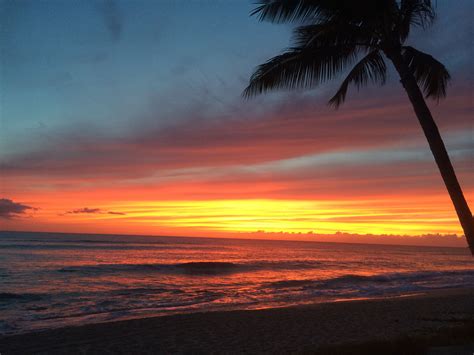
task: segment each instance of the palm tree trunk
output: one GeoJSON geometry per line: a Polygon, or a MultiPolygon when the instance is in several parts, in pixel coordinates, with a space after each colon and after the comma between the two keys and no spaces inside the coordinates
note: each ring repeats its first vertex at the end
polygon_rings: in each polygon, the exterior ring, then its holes
{"type": "Polygon", "coordinates": [[[429,145],[449,194],[452,201],[472,254],[474,255],[474,220],[457,178],[446,149],[436,124],[426,103],[422,93],[413,75],[410,71],[401,54],[397,53],[389,56],[401,78],[401,82],[407,93],[423,131],[428,141],[429,145]]]}

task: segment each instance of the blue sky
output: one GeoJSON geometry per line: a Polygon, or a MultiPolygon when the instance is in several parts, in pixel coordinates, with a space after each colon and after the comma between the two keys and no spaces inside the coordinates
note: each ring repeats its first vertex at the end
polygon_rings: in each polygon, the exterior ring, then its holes
{"type": "Polygon", "coordinates": [[[223,102],[235,101],[243,87],[243,82],[257,63],[283,47],[287,41],[288,28],[259,23],[247,15],[253,6],[247,2],[225,1],[46,1],[2,1],[2,51],[3,97],[2,122],[6,141],[2,146],[3,150],[33,149],[39,138],[47,139],[48,134],[58,129],[65,130],[71,127],[102,133],[116,132],[129,128],[133,120],[144,119],[152,112],[156,124],[179,116],[203,101],[211,111],[219,109],[223,102]],[[159,117],[154,114],[158,109],[159,117]]]}
{"type": "MultiPolygon", "coordinates": [[[[229,105],[242,105],[239,95],[254,67],[289,45],[290,26],[261,23],[248,15],[254,5],[248,1],[134,1],[106,0],[62,1],[58,0],[18,1],[2,0],[2,30],[1,36],[2,54],[2,154],[31,150],[57,133],[70,130],[87,134],[124,134],[139,121],[159,126],[195,111],[197,106],[204,116],[226,115],[229,105]]],[[[472,11],[472,2],[458,0],[454,2],[439,1],[440,21],[430,33],[415,37],[418,47],[432,51],[445,62],[452,72],[471,75],[472,31],[466,12],[472,11]],[[470,43],[470,49],[464,48],[470,43]]]]}

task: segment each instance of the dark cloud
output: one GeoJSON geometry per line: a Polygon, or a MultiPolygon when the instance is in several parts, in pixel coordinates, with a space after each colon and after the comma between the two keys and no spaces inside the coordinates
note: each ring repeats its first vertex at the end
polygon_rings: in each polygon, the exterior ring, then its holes
{"type": "Polygon", "coordinates": [[[121,215],[125,215],[125,213],[112,211],[106,211],[99,208],[93,208],[83,207],[85,208],[76,209],[69,211],[65,212],[65,214],[104,214],[121,215]]]}
{"type": "Polygon", "coordinates": [[[8,219],[26,214],[28,210],[34,210],[36,209],[32,207],[27,205],[15,202],[10,199],[3,198],[1,199],[0,200],[0,218],[4,218],[8,219]]]}
{"type": "Polygon", "coordinates": [[[84,207],[86,208],[77,209],[69,211],[65,212],[67,213],[70,214],[75,214],[92,213],[102,213],[101,209],[95,208],[90,208],[84,207]]]}
{"type": "Polygon", "coordinates": [[[109,32],[113,40],[119,40],[121,36],[122,32],[123,24],[123,19],[118,4],[116,0],[99,0],[97,6],[98,10],[104,22],[105,26],[109,32]]]}
{"type": "Polygon", "coordinates": [[[121,212],[108,211],[107,214],[116,215],[125,215],[125,213],[121,212]]]}

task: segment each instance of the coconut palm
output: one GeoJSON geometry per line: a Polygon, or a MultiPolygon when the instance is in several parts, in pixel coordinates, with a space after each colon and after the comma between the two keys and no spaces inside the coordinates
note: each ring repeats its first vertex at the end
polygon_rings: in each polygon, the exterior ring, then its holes
{"type": "Polygon", "coordinates": [[[294,30],[293,46],[283,53],[272,58],[257,68],[251,77],[250,82],[243,95],[248,98],[271,90],[312,88],[335,77],[353,66],[333,97],[329,100],[329,104],[337,108],[344,102],[349,85],[353,85],[358,89],[370,83],[384,84],[387,76],[387,62],[391,62],[395,68],[421,125],[452,201],[472,253],[474,254],[474,225],[472,215],[456,176],[437,126],[426,103],[425,98],[438,100],[446,96],[446,90],[450,76],[445,66],[430,55],[405,44],[413,27],[427,28],[434,22],[436,15],[434,6],[430,0],[261,0],[251,15],[257,15],[259,19],[277,23],[298,23],[299,27],[294,30]]]}

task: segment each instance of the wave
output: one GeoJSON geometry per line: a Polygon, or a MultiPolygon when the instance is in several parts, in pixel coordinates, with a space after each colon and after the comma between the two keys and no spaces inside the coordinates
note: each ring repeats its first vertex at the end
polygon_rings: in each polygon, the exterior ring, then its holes
{"type": "Polygon", "coordinates": [[[430,271],[390,273],[371,275],[348,274],[328,279],[320,280],[309,279],[295,280],[284,280],[269,283],[267,286],[271,288],[291,288],[314,289],[325,289],[356,288],[367,286],[379,286],[380,288],[401,287],[404,285],[415,285],[421,287],[432,285],[451,287],[466,284],[466,281],[470,280],[474,282],[474,270],[468,269],[466,270],[430,271]]]}
{"type": "Polygon", "coordinates": [[[313,280],[308,280],[302,279],[304,280],[287,280],[277,281],[269,283],[269,286],[273,288],[288,288],[301,287],[313,284],[316,282],[313,280]]]}
{"type": "Polygon", "coordinates": [[[144,245],[165,244],[169,244],[163,241],[155,241],[157,240],[145,242],[135,241],[127,241],[123,240],[119,241],[115,240],[102,240],[82,239],[78,239],[76,240],[72,240],[72,242],[83,243],[88,243],[109,244],[137,244],[144,245]]]}
{"type": "Polygon", "coordinates": [[[188,263],[166,264],[111,264],[91,265],[67,267],[57,270],[61,272],[100,273],[117,272],[150,272],[173,273],[206,274],[216,274],[233,272],[238,269],[239,265],[229,262],[186,262],[188,263]]]}
{"type": "Polygon", "coordinates": [[[22,303],[42,301],[50,301],[53,299],[59,300],[83,298],[84,299],[93,298],[95,299],[104,298],[108,301],[110,297],[119,297],[138,296],[136,295],[145,296],[162,294],[175,295],[185,294],[184,290],[178,288],[160,287],[132,287],[128,288],[123,288],[107,290],[89,291],[62,291],[50,293],[26,293],[4,292],[0,292],[0,302],[12,303],[17,302],[22,303]]]}
{"type": "Polygon", "coordinates": [[[460,270],[433,270],[413,272],[400,272],[380,274],[366,276],[362,275],[346,275],[350,281],[358,280],[362,282],[366,281],[383,283],[403,281],[410,281],[415,282],[420,281],[424,281],[429,279],[449,277],[461,277],[465,276],[470,277],[474,277],[474,269],[462,269],[460,270]]]}
{"type": "Polygon", "coordinates": [[[144,272],[175,273],[194,275],[201,275],[226,274],[257,271],[260,270],[279,270],[302,269],[316,268],[320,267],[320,263],[314,262],[286,262],[282,263],[274,262],[238,263],[223,261],[198,261],[194,262],[190,262],[170,264],[155,263],[141,264],[109,264],[87,265],[65,267],[58,270],[58,272],[69,273],[74,273],[99,274],[103,273],[144,272]]]}
{"type": "Polygon", "coordinates": [[[190,262],[186,263],[177,264],[175,267],[187,273],[196,274],[205,273],[203,274],[221,273],[236,272],[240,265],[234,263],[228,262],[190,262]]]}
{"type": "Polygon", "coordinates": [[[42,295],[38,294],[30,293],[18,294],[20,293],[1,292],[3,293],[0,293],[0,302],[5,301],[34,301],[42,299],[42,295]]]}
{"type": "Polygon", "coordinates": [[[17,249],[54,250],[97,250],[154,250],[177,249],[183,249],[187,247],[183,246],[179,247],[163,243],[153,243],[155,244],[147,243],[116,243],[100,242],[86,243],[75,241],[69,242],[54,242],[30,244],[23,244],[19,243],[13,244],[0,244],[0,249],[17,249]]]}

